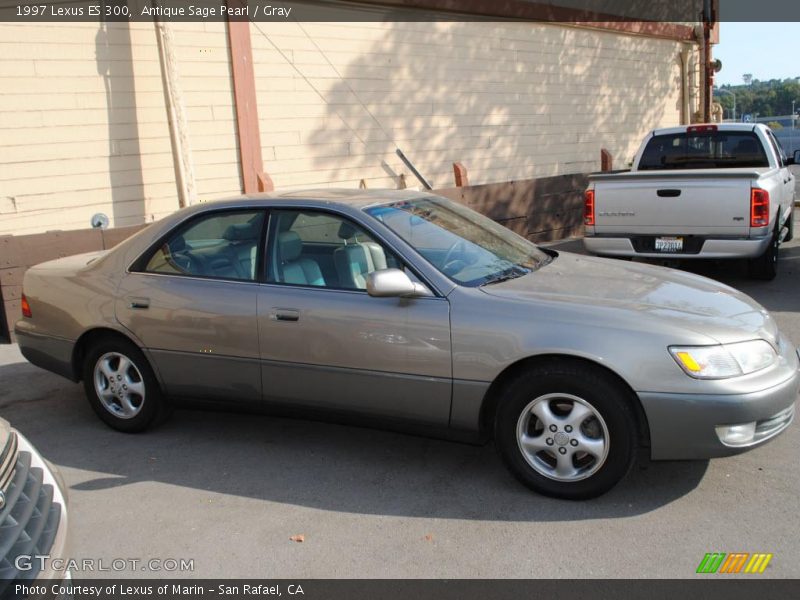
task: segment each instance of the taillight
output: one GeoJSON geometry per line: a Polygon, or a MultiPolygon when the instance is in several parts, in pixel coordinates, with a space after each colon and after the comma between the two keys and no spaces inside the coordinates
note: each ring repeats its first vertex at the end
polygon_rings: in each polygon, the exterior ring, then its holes
{"type": "Polygon", "coordinates": [[[750,227],[763,227],[769,225],[769,215],[770,211],[769,206],[770,202],[769,197],[769,192],[763,189],[751,188],[751,200],[750,204],[751,212],[750,227]]]}
{"type": "Polygon", "coordinates": [[[23,293],[21,296],[21,309],[23,317],[32,318],[32,314],[29,303],[25,295],[23,293]]]}
{"type": "Polygon", "coordinates": [[[692,126],[687,127],[687,133],[697,133],[716,132],[718,129],[717,125],[698,125],[692,126]]]}
{"type": "Polygon", "coordinates": [[[590,226],[595,226],[595,193],[593,189],[585,191],[584,220],[584,224],[590,226]]]}

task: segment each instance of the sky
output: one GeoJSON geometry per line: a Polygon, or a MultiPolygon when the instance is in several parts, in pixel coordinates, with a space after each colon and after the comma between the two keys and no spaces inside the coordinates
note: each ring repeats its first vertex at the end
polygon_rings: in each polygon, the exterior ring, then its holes
{"type": "Polygon", "coordinates": [[[800,77],[800,22],[720,22],[720,43],[713,48],[713,57],[721,60],[723,64],[722,70],[715,77],[715,85],[736,85],[743,84],[742,74],[751,73],[754,79],[764,80],[800,77]]]}

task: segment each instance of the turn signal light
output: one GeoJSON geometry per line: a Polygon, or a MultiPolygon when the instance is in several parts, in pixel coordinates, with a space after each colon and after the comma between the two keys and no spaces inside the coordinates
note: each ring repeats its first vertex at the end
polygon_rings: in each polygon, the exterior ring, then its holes
{"type": "Polygon", "coordinates": [[[588,226],[595,226],[595,193],[593,189],[585,191],[584,221],[584,224],[588,226]]]}
{"type": "Polygon", "coordinates": [[[25,295],[22,293],[21,300],[21,309],[23,317],[32,318],[32,314],[29,303],[25,295]]]}
{"type": "Polygon", "coordinates": [[[769,204],[770,206],[769,192],[763,189],[751,188],[751,214],[750,227],[763,227],[769,225],[769,204]]]}

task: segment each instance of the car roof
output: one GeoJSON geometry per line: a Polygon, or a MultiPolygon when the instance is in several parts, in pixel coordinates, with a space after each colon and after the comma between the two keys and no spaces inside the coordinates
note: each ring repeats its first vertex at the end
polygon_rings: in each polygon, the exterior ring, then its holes
{"type": "Polygon", "coordinates": [[[403,190],[381,189],[368,190],[362,189],[330,188],[332,189],[317,189],[240,195],[214,201],[201,203],[204,207],[248,204],[253,205],[267,206],[278,203],[284,204],[287,200],[291,201],[336,204],[344,205],[358,209],[373,205],[416,199],[433,195],[428,192],[410,189],[403,190]]]}

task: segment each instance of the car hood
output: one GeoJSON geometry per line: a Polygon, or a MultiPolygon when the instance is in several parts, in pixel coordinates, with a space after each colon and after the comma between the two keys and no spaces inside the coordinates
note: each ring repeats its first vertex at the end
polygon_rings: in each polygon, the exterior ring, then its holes
{"type": "Polygon", "coordinates": [[[638,320],[645,318],[655,319],[711,337],[721,343],[726,343],[761,338],[777,345],[778,330],[776,323],[766,310],[748,296],[728,286],[704,277],[672,269],[643,264],[580,255],[563,252],[551,263],[528,275],[504,282],[485,286],[480,289],[493,296],[532,302],[549,301],[582,305],[588,313],[594,308],[609,308],[629,311],[631,318],[638,320]]]}

